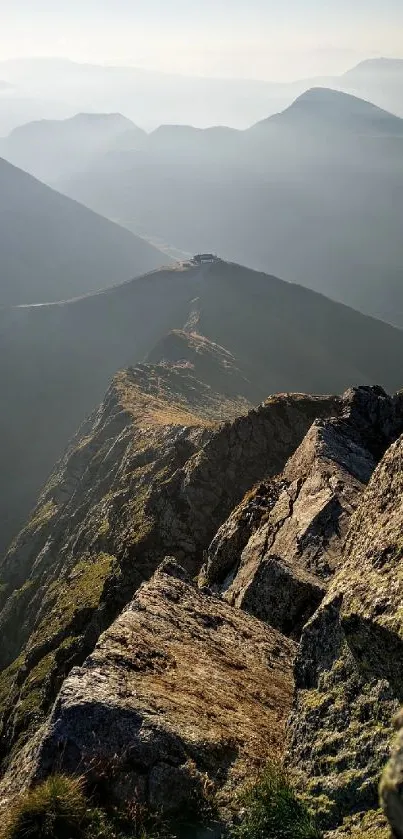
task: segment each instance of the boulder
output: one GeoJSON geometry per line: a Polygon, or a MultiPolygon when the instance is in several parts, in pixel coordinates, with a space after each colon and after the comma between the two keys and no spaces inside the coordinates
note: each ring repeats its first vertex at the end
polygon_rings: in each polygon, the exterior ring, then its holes
{"type": "Polygon", "coordinates": [[[121,803],[133,800],[171,816],[193,807],[200,815],[206,808],[216,807],[220,818],[229,819],[240,787],[257,773],[266,761],[280,756],[284,738],[285,726],[292,699],[292,668],[296,645],[288,638],[214,596],[199,591],[174,559],[168,558],[102,637],[82,667],[74,668],[65,680],[50,717],[34,749],[17,756],[0,788],[0,798],[11,795],[14,787],[28,786],[56,770],[71,773],[83,773],[98,789],[107,779],[109,799],[121,803]]]}

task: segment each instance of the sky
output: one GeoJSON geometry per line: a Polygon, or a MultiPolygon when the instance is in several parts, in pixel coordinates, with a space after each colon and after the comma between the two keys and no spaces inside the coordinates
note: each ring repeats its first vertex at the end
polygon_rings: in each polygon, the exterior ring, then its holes
{"type": "Polygon", "coordinates": [[[213,76],[257,78],[279,81],[343,72],[365,58],[378,57],[403,57],[403,0],[0,0],[0,58],[59,56],[79,61],[108,64],[124,64],[169,72],[213,76]]]}

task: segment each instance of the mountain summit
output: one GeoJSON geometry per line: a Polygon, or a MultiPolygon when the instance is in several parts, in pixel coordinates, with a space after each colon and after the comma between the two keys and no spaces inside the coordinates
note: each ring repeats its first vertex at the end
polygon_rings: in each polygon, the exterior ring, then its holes
{"type": "Polygon", "coordinates": [[[317,126],[321,123],[340,131],[347,130],[353,132],[378,130],[391,135],[396,134],[403,136],[403,120],[369,102],[351,94],[328,88],[316,87],[308,90],[301,95],[283,112],[266,120],[259,124],[268,127],[282,125],[299,129],[304,128],[305,121],[310,129],[317,126]]]}

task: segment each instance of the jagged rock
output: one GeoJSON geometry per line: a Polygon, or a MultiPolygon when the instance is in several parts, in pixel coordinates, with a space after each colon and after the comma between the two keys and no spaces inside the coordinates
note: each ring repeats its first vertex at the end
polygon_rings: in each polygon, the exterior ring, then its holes
{"type": "MultiPolygon", "coordinates": [[[[402,662],[403,658],[403,548],[402,535],[403,507],[403,436],[388,449],[373,475],[351,520],[345,546],[343,563],[319,609],[303,630],[295,671],[297,695],[289,727],[289,763],[296,781],[320,814],[324,825],[335,830],[351,813],[361,813],[363,818],[378,807],[378,784],[382,769],[388,758],[392,718],[403,698],[402,662]]],[[[389,797],[384,789],[388,808],[392,806],[393,794],[389,797]]],[[[374,435],[374,447],[380,441],[374,435]]]]}
{"type": "MultiPolygon", "coordinates": [[[[206,400],[205,386],[187,369],[140,365],[116,377],[101,408],[85,423],[51,477],[32,516],[0,566],[0,631],[4,641],[0,649],[0,760],[7,760],[11,749],[33,733],[44,720],[64,679],[73,666],[82,664],[99,637],[132,598],[140,583],[150,578],[165,554],[174,554],[193,576],[200,570],[204,553],[218,528],[252,484],[281,470],[317,416],[328,416],[338,410],[339,398],[292,395],[273,397],[257,409],[222,425],[212,420],[211,407],[215,400],[206,400]]],[[[226,404],[221,396],[219,411],[226,404]]]]}
{"type": "Polygon", "coordinates": [[[401,399],[387,396],[382,389],[365,387],[348,391],[343,398],[339,417],[315,421],[299,448],[289,461],[280,477],[260,486],[246,497],[219,530],[208,550],[207,563],[201,574],[201,582],[214,587],[232,604],[246,610],[287,634],[298,638],[305,623],[317,608],[340,561],[343,542],[350,517],[381,455],[402,424],[401,399]]]}
{"type": "Polygon", "coordinates": [[[97,785],[107,778],[109,800],[136,799],[167,814],[193,805],[203,806],[206,791],[215,796],[220,815],[228,819],[238,788],[253,776],[268,759],[279,755],[284,737],[284,729],[292,698],[292,665],[295,649],[293,642],[246,614],[233,609],[217,597],[199,592],[174,559],[168,558],[101,638],[81,668],[74,668],[64,682],[49,721],[34,746],[18,755],[0,786],[0,800],[56,770],[84,774],[97,785]]]}

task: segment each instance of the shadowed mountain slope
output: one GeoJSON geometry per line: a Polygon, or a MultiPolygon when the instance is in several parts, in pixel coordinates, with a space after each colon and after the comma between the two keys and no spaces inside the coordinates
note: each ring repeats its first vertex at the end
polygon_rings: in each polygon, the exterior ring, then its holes
{"type": "Polygon", "coordinates": [[[0,159],[0,235],[1,271],[0,304],[9,305],[67,299],[118,283],[157,267],[168,259],[146,242],[84,207],[49,188],[21,170],[0,159]]]}

